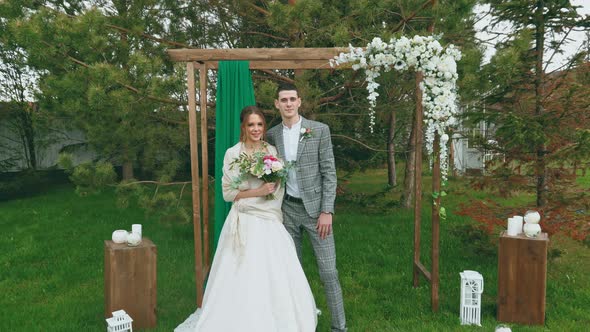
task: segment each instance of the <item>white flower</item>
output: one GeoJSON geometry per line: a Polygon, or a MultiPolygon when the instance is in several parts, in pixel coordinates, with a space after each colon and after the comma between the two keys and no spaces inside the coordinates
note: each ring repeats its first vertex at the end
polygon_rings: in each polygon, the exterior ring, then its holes
{"type": "Polygon", "coordinates": [[[406,67],[406,63],[401,60],[399,60],[395,63],[394,68],[397,70],[405,69],[406,67]]]}
{"type": "Polygon", "coordinates": [[[282,163],[278,161],[274,161],[271,165],[271,168],[273,172],[275,172],[279,171],[283,169],[283,165],[282,163]]]}
{"type": "Polygon", "coordinates": [[[301,126],[300,133],[301,134],[305,134],[307,130],[306,128],[302,127],[301,126]]]}
{"type": "MultiPolygon", "coordinates": [[[[417,71],[424,72],[424,80],[418,85],[422,92],[423,101],[426,143],[427,151],[432,155],[434,136],[435,132],[444,137],[446,128],[455,125],[457,121],[455,116],[458,111],[456,93],[456,81],[458,77],[457,73],[456,62],[461,59],[461,52],[453,45],[449,45],[443,48],[438,40],[442,36],[421,36],[417,35],[409,39],[403,36],[398,39],[392,38],[387,43],[376,37],[366,46],[366,50],[349,45],[349,52],[338,55],[329,63],[338,65],[351,62],[354,70],[363,69],[365,73],[366,87],[368,93],[370,130],[372,133],[375,122],[375,112],[376,102],[379,95],[377,91],[380,85],[376,80],[382,73],[393,69],[401,71],[412,67],[417,71]]],[[[443,143],[440,148],[442,177],[446,180],[447,148],[443,143]]]]}
{"type": "Polygon", "coordinates": [[[440,138],[441,143],[444,144],[447,142],[448,142],[449,138],[448,134],[443,134],[440,138]]]}

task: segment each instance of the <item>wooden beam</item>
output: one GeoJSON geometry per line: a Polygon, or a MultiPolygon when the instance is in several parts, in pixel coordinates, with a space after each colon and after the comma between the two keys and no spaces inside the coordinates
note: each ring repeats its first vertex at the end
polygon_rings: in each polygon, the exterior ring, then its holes
{"type": "Polygon", "coordinates": [[[419,271],[417,267],[420,261],[421,210],[422,186],[422,156],[423,134],[422,128],[423,118],[422,91],[420,88],[420,84],[423,78],[423,73],[417,72],[415,80],[416,103],[415,116],[415,124],[415,164],[414,179],[415,183],[414,212],[414,260],[413,283],[414,287],[418,287],[419,277],[419,271]]]}
{"type": "Polygon", "coordinates": [[[188,96],[189,105],[189,133],[190,153],[191,167],[192,189],[193,222],[194,234],[195,271],[196,275],[195,281],[196,283],[196,298],[197,306],[201,308],[203,297],[204,276],[203,269],[201,225],[200,208],[200,183],[199,174],[197,129],[196,106],[194,63],[188,61],[187,66],[188,96]]]}
{"type": "Polygon", "coordinates": [[[431,281],[432,279],[431,273],[430,273],[422,263],[418,261],[419,262],[414,262],[414,268],[420,273],[428,280],[431,281]]]}
{"type": "Polygon", "coordinates": [[[167,51],[173,61],[181,62],[196,61],[244,60],[248,60],[252,61],[259,60],[267,61],[274,60],[328,60],[338,55],[342,52],[347,52],[350,50],[344,46],[339,48],[276,48],[224,49],[171,49],[167,51]]]}
{"type": "MultiPolygon", "coordinates": [[[[351,65],[345,64],[332,68],[330,65],[329,60],[269,60],[265,61],[255,60],[251,60],[248,67],[252,70],[263,70],[286,69],[350,69],[351,65]]],[[[218,69],[218,61],[205,61],[209,69],[218,69]]]]}
{"type": "Polygon", "coordinates": [[[207,67],[204,63],[200,65],[199,71],[200,85],[200,106],[201,120],[202,166],[202,181],[203,195],[202,199],[203,207],[203,256],[205,272],[205,276],[208,273],[210,261],[209,244],[209,204],[208,200],[209,196],[208,165],[208,141],[207,118],[207,67]]]}
{"type": "Polygon", "coordinates": [[[441,190],[441,180],[440,157],[440,136],[436,132],[433,144],[433,154],[432,187],[433,193],[439,193],[434,200],[434,205],[432,208],[432,244],[431,287],[431,304],[433,312],[437,312],[439,308],[439,257],[440,223],[440,206],[441,198],[440,194],[441,190]]]}

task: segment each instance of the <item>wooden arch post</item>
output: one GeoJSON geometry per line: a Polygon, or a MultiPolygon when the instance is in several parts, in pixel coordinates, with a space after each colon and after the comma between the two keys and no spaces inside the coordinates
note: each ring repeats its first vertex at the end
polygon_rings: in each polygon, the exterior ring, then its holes
{"type": "Polygon", "coordinates": [[[206,78],[207,70],[205,64],[200,64],[199,69],[200,87],[200,94],[199,99],[200,103],[201,123],[202,163],[199,163],[199,155],[197,125],[195,85],[195,62],[187,62],[187,69],[189,124],[189,133],[190,153],[193,219],[194,239],[196,290],[197,306],[201,306],[203,297],[203,286],[205,278],[209,268],[209,241],[208,230],[209,226],[208,199],[208,164],[207,133],[207,83],[206,78]],[[199,165],[202,164],[202,177],[199,176],[199,165]]]}
{"type": "MultiPolygon", "coordinates": [[[[250,69],[272,70],[277,69],[332,69],[328,61],[341,53],[349,52],[348,48],[253,48],[249,49],[171,49],[167,52],[174,62],[183,62],[187,64],[189,106],[189,125],[191,161],[195,263],[197,305],[201,307],[205,278],[209,271],[210,257],[208,235],[209,222],[208,203],[208,186],[207,109],[207,70],[218,68],[218,61],[233,60],[243,60],[250,61],[250,69]],[[199,164],[195,88],[195,66],[199,67],[200,87],[201,135],[201,159],[199,164]]],[[[438,250],[439,246],[438,225],[438,208],[433,207],[432,213],[433,231],[433,255],[432,272],[428,272],[419,259],[421,206],[422,132],[422,118],[421,93],[417,93],[419,101],[416,111],[416,137],[415,208],[414,285],[418,284],[419,273],[424,274],[431,284],[433,312],[438,310],[438,250]]],[[[440,167],[436,166],[438,162],[436,158],[433,179],[433,191],[436,182],[440,185],[440,167]]],[[[435,140],[435,156],[438,156],[438,138],[435,140]]],[[[417,92],[419,82],[417,77],[417,92]]]]}
{"type": "MultiPolygon", "coordinates": [[[[415,129],[416,133],[415,138],[415,167],[414,172],[415,176],[414,223],[414,241],[413,284],[416,288],[419,283],[419,276],[420,272],[431,284],[431,307],[433,311],[437,312],[439,308],[439,287],[440,283],[439,270],[440,220],[440,204],[441,198],[440,194],[441,182],[440,157],[440,138],[438,133],[435,133],[433,145],[432,194],[438,193],[433,199],[433,204],[431,208],[431,227],[432,239],[431,258],[432,262],[431,271],[427,270],[420,260],[421,230],[422,184],[422,171],[423,163],[422,159],[423,137],[423,100],[420,84],[423,79],[423,73],[418,72],[416,76],[416,84],[415,88],[416,94],[415,129]]],[[[434,21],[427,28],[431,34],[434,30],[434,21]]],[[[437,5],[437,0],[430,0],[433,7],[437,5]]]]}

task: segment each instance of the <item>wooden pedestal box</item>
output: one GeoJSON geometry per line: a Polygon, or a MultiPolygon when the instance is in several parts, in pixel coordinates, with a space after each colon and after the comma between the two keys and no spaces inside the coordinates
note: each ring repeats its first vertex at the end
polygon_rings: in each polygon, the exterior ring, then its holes
{"type": "Polygon", "coordinates": [[[126,244],[116,244],[112,241],[105,241],[104,271],[105,293],[105,317],[111,317],[112,312],[123,309],[132,317],[134,328],[148,328],[156,326],[156,297],[157,293],[156,280],[157,247],[147,238],[143,238],[141,244],[135,247],[131,247],[126,244]]]}
{"type": "Polygon", "coordinates": [[[532,325],[543,325],[545,318],[546,290],[547,250],[549,240],[547,234],[543,232],[538,238],[528,238],[523,234],[516,236],[508,236],[504,231],[499,238],[498,271],[498,306],[497,317],[498,321],[518,323],[532,325]]]}

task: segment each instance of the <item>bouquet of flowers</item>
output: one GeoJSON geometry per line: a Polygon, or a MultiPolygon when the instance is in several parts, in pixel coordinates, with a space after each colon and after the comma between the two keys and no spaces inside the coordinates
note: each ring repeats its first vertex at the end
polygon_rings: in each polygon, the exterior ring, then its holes
{"type": "MultiPolygon", "coordinates": [[[[231,167],[237,166],[239,170],[239,177],[233,180],[232,187],[237,188],[249,176],[253,176],[262,180],[266,183],[279,183],[283,186],[285,184],[290,164],[285,164],[275,156],[261,152],[257,152],[251,155],[243,153],[231,163],[231,167]]],[[[274,194],[270,194],[266,196],[268,200],[276,198],[274,194]]]]}

